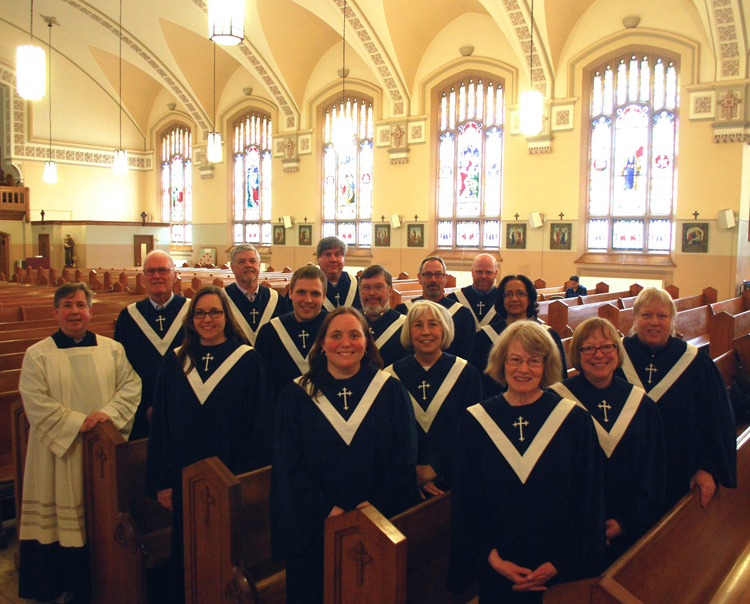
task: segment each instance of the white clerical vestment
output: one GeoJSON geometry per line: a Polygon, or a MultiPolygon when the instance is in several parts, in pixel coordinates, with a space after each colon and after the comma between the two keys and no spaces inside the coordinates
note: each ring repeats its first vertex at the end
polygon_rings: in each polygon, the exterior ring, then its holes
{"type": "Polygon", "coordinates": [[[116,429],[127,439],[141,395],[141,381],[128,361],[122,345],[106,337],[96,336],[97,345],[59,349],[51,336],[28,348],[24,358],[19,387],[30,426],[30,430],[24,478],[23,501],[19,539],[36,540],[43,544],[58,542],[64,547],[82,547],[86,542],[84,510],[83,469],[83,446],[79,431],[87,416],[99,410],[110,416],[116,429]]]}

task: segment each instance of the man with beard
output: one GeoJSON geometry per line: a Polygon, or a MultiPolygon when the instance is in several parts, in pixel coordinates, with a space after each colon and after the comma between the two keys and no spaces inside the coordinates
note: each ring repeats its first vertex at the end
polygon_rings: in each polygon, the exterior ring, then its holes
{"type": "Polygon", "coordinates": [[[322,238],[317,245],[316,253],[319,266],[326,277],[327,283],[326,299],[324,301],[324,308],[329,312],[340,306],[352,306],[361,309],[360,301],[357,290],[357,284],[344,269],[346,252],[348,248],[347,244],[334,236],[322,238]]]}
{"type": "Polygon", "coordinates": [[[450,293],[447,297],[460,303],[473,313],[477,332],[492,322],[496,313],[494,306],[498,293],[495,283],[498,274],[497,261],[492,255],[485,253],[476,256],[473,262],[471,272],[473,284],[450,293]]]}

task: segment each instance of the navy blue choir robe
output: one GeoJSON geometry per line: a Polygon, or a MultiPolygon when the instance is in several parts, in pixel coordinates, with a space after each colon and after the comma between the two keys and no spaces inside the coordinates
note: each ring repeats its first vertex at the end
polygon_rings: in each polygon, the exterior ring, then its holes
{"type": "Polygon", "coordinates": [[[662,420],[666,449],[666,490],[664,511],[668,510],[689,491],[689,482],[698,469],[711,473],[716,481],[727,488],[736,488],[736,438],[734,417],[726,387],[718,370],[709,355],[672,336],[664,348],[653,350],[639,341],[636,335],[622,339],[627,355],[619,374],[630,382],[643,388],[657,404],[662,420]]]}
{"type": "Polygon", "coordinates": [[[623,532],[611,542],[607,549],[607,565],[616,559],[648,530],[659,518],[663,509],[665,477],[666,473],[664,438],[659,411],[655,403],[639,388],[616,376],[609,387],[600,389],[591,384],[582,373],[550,387],[559,395],[581,404],[593,417],[604,459],[605,513],[606,519],[616,519],[623,532]]]}
{"type": "Polygon", "coordinates": [[[323,544],[324,522],[335,505],[349,512],[366,500],[388,518],[406,509],[416,496],[416,467],[417,445],[414,414],[403,385],[388,374],[369,365],[363,365],[356,376],[339,381],[326,372],[319,381],[320,395],[315,401],[297,382],[286,387],[278,401],[275,425],[271,501],[272,540],[274,556],[286,560],[287,604],[314,604],[323,601],[323,544]]]}
{"type": "Polygon", "coordinates": [[[120,312],[115,326],[114,339],[123,345],[128,359],[142,381],[142,398],[136,414],[130,440],[149,437],[150,424],[147,418],[147,411],[151,408],[156,384],[157,375],[164,356],[182,344],[184,338],[183,321],[187,313],[189,305],[183,296],[174,295],[164,310],[156,310],[148,297],[130,305],[120,312]]]}
{"type": "Polygon", "coordinates": [[[476,369],[463,359],[444,352],[433,366],[427,369],[423,368],[413,355],[406,357],[385,369],[403,383],[409,393],[417,422],[418,448],[417,465],[430,465],[437,475],[434,485],[443,491],[450,490],[454,442],[459,418],[468,407],[483,400],[481,378],[476,369]]]}
{"type": "Polygon", "coordinates": [[[225,292],[229,298],[234,317],[247,338],[251,345],[255,345],[256,339],[260,328],[271,319],[285,314],[291,310],[287,305],[286,297],[281,296],[274,290],[262,284],[258,285],[257,293],[254,301],[250,302],[247,297],[239,288],[235,282],[225,287],[225,292]]]}
{"type": "Polygon", "coordinates": [[[340,306],[350,306],[360,310],[362,309],[358,288],[358,280],[352,278],[346,271],[342,271],[337,284],[333,285],[329,281],[327,285],[326,298],[324,302],[324,308],[329,312],[340,306]]]}
{"type": "Polygon", "coordinates": [[[499,292],[498,287],[493,287],[490,291],[485,294],[477,293],[471,285],[449,293],[446,297],[450,299],[458,302],[471,311],[475,321],[476,331],[489,324],[495,319],[496,311],[494,306],[499,292]]]}
{"type": "Polygon", "coordinates": [[[521,407],[510,406],[503,396],[494,397],[469,408],[460,420],[456,442],[452,483],[452,532],[448,587],[458,593],[469,587],[479,577],[479,603],[487,604],[521,601],[542,602],[542,594],[517,596],[512,590],[512,583],[493,569],[486,560],[494,548],[501,558],[533,570],[548,561],[559,571],[551,582],[564,582],[594,575],[604,554],[605,534],[601,454],[593,423],[589,414],[574,403],[545,391],[537,401],[521,407]]]}
{"type": "Polygon", "coordinates": [[[261,327],[256,340],[256,349],[264,359],[269,369],[275,397],[279,395],[283,388],[307,371],[309,367],[307,358],[327,312],[323,310],[314,320],[301,322],[296,319],[293,311],[271,320],[268,324],[261,327]]]}
{"type": "Polygon", "coordinates": [[[384,313],[374,320],[365,315],[370,331],[374,338],[385,368],[410,354],[410,352],[401,345],[400,338],[403,325],[405,321],[405,316],[391,309],[387,309],[384,313]]]}
{"type": "MultiPolygon", "coordinates": [[[[444,296],[437,303],[444,307],[448,310],[452,317],[454,325],[454,340],[448,348],[446,352],[470,361],[476,332],[473,314],[459,303],[444,296]]],[[[425,298],[422,295],[398,305],[395,309],[399,313],[406,315],[414,303],[425,298]]]]}
{"type": "MultiPolygon", "coordinates": [[[[488,363],[489,354],[494,344],[507,326],[503,319],[484,327],[477,333],[472,356],[470,360],[482,375],[484,392],[485,396],[491,396],[498,395],[505,391],[504,387],[484,373],[488,363]]],[[[561,358],[562,369],[561,380],[567,379],[567,365],[563,345],[560,337],[557,332],[545,324],[541,325],[546,328],[556,345],[561,358]]]]}
{"type": "Polygon", "coordinates": [[[182,602],[184,598],[182,486],[182,470],[189,465],[216,455],[234,475],[269,465],[272,456],[273,400],[266,366],[262,358],[252,347],[242,344],[234,338],[215,346],[199,346],[197,350],[198,363],[187,376],[178,365],[176,353],[168,354],[163,361],[157,381],[147,459],[146,493],[155,498],[159,491],[172,488],[173,514],[170,567],[170,590],[172,602],[182,602]]]}

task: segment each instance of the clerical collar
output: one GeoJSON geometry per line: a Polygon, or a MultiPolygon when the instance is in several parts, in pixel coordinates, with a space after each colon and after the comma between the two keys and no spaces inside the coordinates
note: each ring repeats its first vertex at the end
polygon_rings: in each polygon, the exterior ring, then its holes
{"type": "Polygon", "coordinates": [[[234,282],[240,292],[248,299],[251,303],[255,301],[259,291],[259,287],[256,281],[256,287],[254,292],[250,293],[240,286],[238,282],[234,282]]]}
{"type": "Polygon", "coordinates": [[[473,284],[470,286],[474,293],[480,297],[484,297],[490,294],[495,288],[494,285],[489,291],[485,292],[481,292],[481,291],[476,289],[473,284]]]}
{"type": "Polygon", "coordinates": [[[151,304],[155,310],[163,310],[171,303],[175,296],[174,292],[171,292],[170,298],[167,301],[167,302],[162,305],[157,304],[149,295],[149,300],[151,304]]]}
{"type": "Polygon", "coordinates": [[[96,336],[91,332],[87,331],[83,338],[77,341],[63,333],[62,330],[59,330],[51,336],[58,349],[65,349],[81,347],[97,346],[96,336]]]}

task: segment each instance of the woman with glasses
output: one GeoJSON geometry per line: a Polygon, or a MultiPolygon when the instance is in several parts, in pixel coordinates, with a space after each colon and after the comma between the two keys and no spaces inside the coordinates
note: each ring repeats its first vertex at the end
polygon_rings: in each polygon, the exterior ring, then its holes
{"type": "Polygon", "coordinates": [[[170,570],[170,601],[174,603],[184,602],[182,486],[182,470],[189,464],[217,455],[231,472],[238,474],[268,465],[271,459],[272,399],[267,369],[260,355],[249,345],[229,310],[227,299],[221,288],[207,286],[200,289],[192,299],[183,324],[184,345],[164,357],[157,379],[147,460],[146,492],[173,512],[170,570]]]}
{"type": "Polygon", "coordinates": [[[665,469],[664,439],[658,408],[643,390],[614,375],[623,362],[623,353],[618,335],[612,324],[602,318],[591,318],[581,323],[573,334],[570,347],[570,363],[581,373],[551,387],[558,394],[585,407],[594,419],[600,446],[604,454],[605,505],[607,547],[607,564],[614,561],[659,519],[664,499],[665,469]]]}
{"type": "Polygon", "coordinates": [[[560,358],[554,342],[545,328],[531,321],[517,321],[504,330],[490,353],[487,372],[507,388],[505,393],[469,407],[460,420],[456,440],[452,478],[452,533],[449,587],[459,593],[479,579],[479,604],[518,602],[542,602],[542,593],[550,582],[569,581],[594,574],[604,553],[605,539],[601,456],[591,416],[573,402],[545,390],[560,374],[560,358]]]}
{"type": "MultiPolygon", "coordinates": [[[[502,386],[488,376],[485,371],[490,351],[505,328],[517,321],[529,320],[539,323],[538,314],[537,292],[532,282],[525,275],[508,275],[501,280],[498,286],[499,291],[494,307],[496,312],[495,319],[476,334],[471,362],[480,372],[484,372],[483,383],[485,396],[500,394],[503,390],[502,386]]],[[[564,350],[560,336],[552,329],[544,325],[557,347],[561,361],[560,375],[554,381],[567,378],[567,368],[564,350]]]]}

